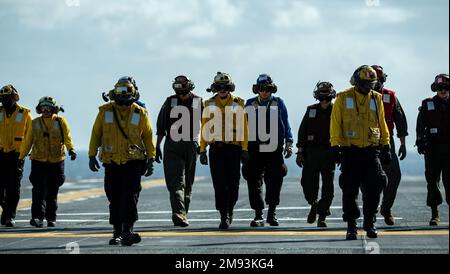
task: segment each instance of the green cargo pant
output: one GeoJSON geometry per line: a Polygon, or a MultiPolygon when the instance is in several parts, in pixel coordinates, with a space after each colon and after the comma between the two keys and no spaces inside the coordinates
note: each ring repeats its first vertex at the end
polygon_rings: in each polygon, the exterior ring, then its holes
{"type": "Polygon", "coordinates": [[[167,188],[170,194],[170,201],[172,209],[172,213],[176,213],[187,214],[188,212],[191,199],[192,188],[194,181],[197,156],[197,143],[195,142],[185,141],[175,142],[168,138],[167,138],[164,145],[163,159],[165,179],[167,188]]]}

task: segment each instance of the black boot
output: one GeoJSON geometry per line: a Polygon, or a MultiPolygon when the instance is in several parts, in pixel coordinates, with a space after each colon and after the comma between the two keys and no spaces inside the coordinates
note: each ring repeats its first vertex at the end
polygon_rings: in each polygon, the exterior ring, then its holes
{"type": "Polygon", "coordinates": [[[272,205],[269,205],[268,213],[267,218],[267,223],[268,223],[272,226],[279,226],[279,223],[276,216],[276,206],[272,205]]]}
{"type": "Polygon", "coordinates": [[[264,226],[263,211],[261,210],[256,210],[255,213],[255,217],[253,221],[252,220],[250,226],[253,227],[262,227],[264,226]]]}
{"type": "Polygon", "coordinates": [[[139,234],[138,233],[134,233],[133,228],[133,224],[124,223],[123,225],[122,223],[122,228],[121,245],[124,246],[131,246],[140,242],[141,240],[141,238],[139,234]]]}
{"type": "Polygon", "coordinates": [[[357,229],[357,225],[355,220],[352,220],[347,222],[347,227],[346,240],[357,240],[357,233],[358,235],[357,229]]]}
{"type": "Polygon", "coordinates": [[[6,221],[6,227],[13,228],[16,226],[16,223],[14,218],[7,218],[6,221]]]}
{"type": "Polygon", "coordinates": [[[377,230],[374,224],[374,221],[375,217],[371,216],[369,217],[364,217],[363,228],[366,232],[367,237],[372,238],[377,238],[378,236],[377,230]]]}
{"type": "Polygon", "coordinates": [[[307,222],[310,224],[312,224],[316,221],[317,215],[317,203],[313,203],[311,206],[311,208],[307,218],[307,222]]]}
{"type": "Polygon", "coordinates": [[[230,224],[230,220],[229,218],[228,211],[221,211],[220,213],[221,217],[221,221],[219,227],[219,229],[223,229],[224,230],[229,228],[230,224]]]}
{"type": "Polygon", "coordinates": [[[6,225],[6,213],[5,215],[4,210],[1,215],[0,224],[1,225],[6,225]]]}
{"type": "Polygon", "coordinates": [[[34,218],[33,217],[30,221],[30,225],[33,226],[37,227],[38,228],[42,228],[44,224],[42,219],[34,218]]]}
{"type": "Polygon", "coordinates": [[[109,241],[109,245],[116,245],[120,244],[121,240],[122,228],[122,224],[114,224],[113,226],[114,230],[113,231],[113,235],[111,239],[109,241]]]}
{"type": "Polygon", "coordinates": [[[318,221],[317,223],[317,227],[324,228],[328,227],[327,226],[326,220],[326,216],[324,215],[319,215],[318,221]]]}
{"type": "Polygon", "coordinates": [[[429,224],[431,226],[436,226],[440,223],[440,219],[438,207],[436,206],[432,207],[431,206],[432,212],[432,217],[429,224]]]}

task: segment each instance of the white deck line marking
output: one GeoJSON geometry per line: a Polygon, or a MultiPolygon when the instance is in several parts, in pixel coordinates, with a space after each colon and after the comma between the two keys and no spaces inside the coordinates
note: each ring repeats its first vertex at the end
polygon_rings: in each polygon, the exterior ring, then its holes
{"type": "MultiPolygon", "coordinates": [[[[57,223],[71,223],[92,222],[109,222],[109,219],[57,219],[57,223]]],[[[141,219],[136,222],[138,223],[143,222],[172,222],[172,219],[141,219]]],[[[221,220],[218,218],[205,218],[203,219],[187,219],[191,222],[202,222],[217,221],[221,220]]],[[[284,218],[278,218],[279,221],[306,221],[308,218],[295,218],[288,217],[284,218]]],[[[233,218],[233,222],[236,221],[240,221],[245,222],[254,220],[252,218],[233,218]]],[[[339,217],[331,217],[326,220],[337,220],[341,221],[343,219],[339,217]]],[[[16,223],[28,223],[30,220],[16,220],[16,223]]],[[[403,217],[395,217],[396,220],[403,220],[403,217]]],[[[377,218],[377,220],[382,220],[385,218],[377,218]]]]}

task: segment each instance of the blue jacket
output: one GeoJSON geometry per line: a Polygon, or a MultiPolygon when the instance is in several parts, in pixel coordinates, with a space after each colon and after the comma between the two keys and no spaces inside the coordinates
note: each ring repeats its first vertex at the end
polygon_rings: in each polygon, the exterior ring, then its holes
{"type": "MultiPolygon", "coordinates": [[[[293,143],[293,136],[290,125],[288,119],[288,114],[286,106],[281,98],[273,96],[271,96],[270,100],[264,101],[260,101],[258,96],[247,100],[245,106],[267,106],[270,102],[270,106],[278,106],[278,138],[279,145],[283,145],[285,143],[293,143]]],[[[264,119],[269,122],[270,116],[268,111],[268,115],[264,119]]],[[[258,126],[259,117],[256,114],[256,121],[258,126]]]]}

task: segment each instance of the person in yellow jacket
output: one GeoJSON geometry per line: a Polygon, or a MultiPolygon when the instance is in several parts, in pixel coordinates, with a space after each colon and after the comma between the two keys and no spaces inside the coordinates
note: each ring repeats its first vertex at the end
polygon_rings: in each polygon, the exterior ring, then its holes
{"type": "Polygon", "coordinates": [[[94,123],[90,140],[89,151],[89,168],[96,173],[101,168],[96,158],[99,146],[101,147],[99,158],[103,163],[105,170],[105,191],[109,202],[110,216],[110,223],[114,227],[113,237],[108,244],[112,245],[120,244],[127,246],[140,242],[139,234],[133,231],[134,224],[138,219],[137,205],[141,186],[141,175],[149,176],[153,174],[153,163],[156,151],[151,127],[147,112],[144,108],[135,103],[140,98],[134,82],[121,77],[109,94],[110,102],[99,107],[99,112],[94,123]]]}
{"type": "Polygon", "coordinates": [[[356,69],[350,81],[352,87],[338,94],[331,114],[330,139],[334,157],[336,163],[341,164],[341,175],[339,183],[343,193],[343,218],[347,223],[347,240],[357,239],[357,231],[356,220],[361,216],[357,203],[357,199],[360,187],[362,192],[364,221],[363,226],[369,238],[377,238],[377,231],[374,224],[381,193],[386,185],[387,181],[386,175],[381,166],[381,162],[386,164],[390,163],[389,132],[385,119],[382,96],[373,90],[377,81],[377,75],[375,70],[369,66],[364,65],[356,69]]]}
{"type": "Polygon", "coordinates": [[[215,194],[215,204],[216,208],[220,213],[221,221],[218,229],[228,229],[233,217],[233,210],[238,198],[240,175],[240,166],[241,160],[246,164],[249,158],[248,149],[248,138],[247,119],[244,112],[244,99],[230,94],[235,90],[235,86],[229,74],[218,72],[214,78],[214,82],[207,91],[215,93],[213,97],[205,101],[202,119],[200,147],[200,161],[202,165],[208,165],[208,157],[206,153],[206,147],[210,145],[209,154],[209,163],[215,194]]]}
{"type": "Polygon", "coordinates": [[[66,148],[72,161],[76,160],[76,155],[72,141],[68,124],[65,118],[58,116],[58,111],[64,111],[56,102],[54,98],[47,96],[41,98],[36,108],[36,112],[42,116],[32,120],[32,128],[28,131],[20,152],[19,160],[23,161],[31,149],[31,171],[29,179],[33,187],[32,192],[32,200],[30,225],[37,227],[43,227],[43,222],[44,216],[47,222],[48,227],[55,227],[56,223],[57,197],[59,189],[63,184],[65,180],[64,166],[65,152],[66,148]]]}
{"type": "Polygon", "coordinates": [[[0,181],[0,205],[2,209],[0,224],[9,227],[14,227],[17,206],[20,198],[20,186],[23,173],[23,166],[24,162],[19,160],[20,148],[28,131],[30,130],[32,118],[29,109],[17,104],[19,97],[18,91],[11,85],[6,85],[0,89],[0,181]]]}

